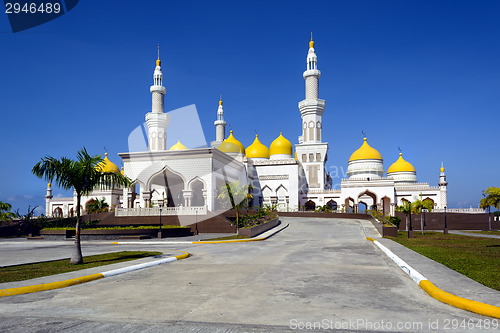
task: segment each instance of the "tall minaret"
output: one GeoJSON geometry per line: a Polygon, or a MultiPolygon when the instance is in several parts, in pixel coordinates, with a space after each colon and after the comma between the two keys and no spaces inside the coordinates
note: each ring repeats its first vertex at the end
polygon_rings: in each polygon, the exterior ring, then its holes
{"type": "Polygon", "coordinates": [[[444,168],[443,161],[440,170],[440,180],[438,184],[439,185],[440,193],[440,207],[441,209],[445,207],[447,207],[447,186],[448,182],[446,180],[445,170],[444,168]]]}
{"type": "Polygon", "coordinates": [[[217,113],[217,119],[214,123],[214,124],[216,128],[216,139],[212,146],[217,147],[225,140],[225,131],[226,121],[224,120],[224,116],[223,103],[221,98],[220,97],[219,105],[217,113]]]}
{"type": "Polygon", "coordinates": [[[158,58],[156,61],[156,65],[153,76],[154,84],[149,88],[152,95],[152,112],[146,113],[146,121],[149,131],[148,137],[149,147],[148,147],[150,151],[162,151],[167,150],[166,144],[167,140],[167,129],[170,119],[169,115],[164,113],[164,97],[166,90],[162,83],[163,76],[161,69],[161,62],[159,58],[159,44],[158,47],[158,58]]]}
{"type": "Polygon", "coordinates": [[[307,188],[311,188],[324,189],[326,184],[326,178],[325,163],[327,158],[328,144],[322,142],[322,117],[325,107],[325,101],[319,98],[319,80],[321,73],[318,69],[317,63],[317,59],[311,32],[311,39],[307,56],[306,69],[303,74],[305,81],[305,99],[299,102],[298,104],[302,120],[302,136],[299,136],[299,144],[296,146],[297,158],[303,165],[307,180],[307,188]]]}
{"type": "Polygon", "coordinates": [[[52,192],[51,185],[50,181],[47,186],[47,190],[45,198],[46,198],[46,210],[45,215],[48,217],[52,216],[52,212],[50,210],[50,202],[53,197],[52,192]]]}

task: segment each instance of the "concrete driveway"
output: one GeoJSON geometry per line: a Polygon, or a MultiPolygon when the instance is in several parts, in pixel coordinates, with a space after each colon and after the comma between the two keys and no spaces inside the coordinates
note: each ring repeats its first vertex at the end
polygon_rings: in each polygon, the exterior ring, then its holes
{"type": "MultiPolygon", "coordinates": [[[[289,227],[266,241],[226,244],[135,246],[120,246],[119,250],[144,248],[168,251],[174,249],[187,251],[193,256],[180,261],[59,290],[0,298],[0,328],[4,331],[20,332],[45,330],[108,332],[112,331],[131,332],[144,331],[161,332],[279,332],[311,327],[344,331],[385,331],[404,332],[427,331],[447,331],[446,324],[451,325],[452,321],[485,320],[482,316],[448,306],[432,298],[421,289],[366,238],[365,233],[374,231],[371,224],[365,221],[344,219],[282,218],[282,223],[290,223],[289,227]]],[[[455,331],[473,332],[482,330],[458,327],[455,331]]],[[[92,246],[109,248],[109,242],[92,246]]]]}

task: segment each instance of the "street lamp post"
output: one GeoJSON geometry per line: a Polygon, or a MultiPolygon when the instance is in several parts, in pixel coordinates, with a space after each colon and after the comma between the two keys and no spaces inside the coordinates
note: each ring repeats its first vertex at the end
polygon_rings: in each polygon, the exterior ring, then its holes
{"type": "Polygon", "coordinates": [[[197,218],[198,211],[196,208],[195,213],[195,219],[196,235],[200,234],[199,233],[198,229],[198,225],[197,218]]]}
{"type": "Polygon", "coordinates": [[[446,211],[447,207],[445,205],[444,210],[444,234],[448,234],[447,220],[446,211]]]}
{"type": "Polygon", "coordinates": [[[427,211],[427,209],[423,208],[421,211],[422,215],[421,216],[421,234],[424,235],[425,219],[425,214],[427,211]]]}
{"type": "Polygon", "coordinates": [[[162,214],[162,204],[160,204],[159,207],[159,213],[160,211],[159,218],[159,227],[158,238],[162,239],[162,224],[161,220],[162,214]]]}
{"type": "Polygon", "coordinates": [[[408,238],[414,238],[414,234],[412,225],[411,214],[411,202],[408,202],[409,212],[409,223],[408,238]]]}

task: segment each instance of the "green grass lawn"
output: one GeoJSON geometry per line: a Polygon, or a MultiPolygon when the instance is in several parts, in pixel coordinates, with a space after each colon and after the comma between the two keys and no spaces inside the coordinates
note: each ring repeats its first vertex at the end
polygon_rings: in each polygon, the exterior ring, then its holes
{"type": "Polygon", "coordinates": [[[407,247],[460,273],[490,288],[500,291],[500,239],[470,237],[466,236],[451,234],[445,235],[442,233],[430,232],[426,232],[423,236],[419,233],[415,232],[415,238],[408,240],[406,232],[398,232],[398,238],[391,237],[387,237],[407,247]]]}
{"type": "Polygon", "coordinates": [[[105,254],[89,256],[84,257],[84,264],[78,265],[70,264],[70,260],[66,259],[41,263],[18,265],[0,268],[0,283],[19,281],[52,275],[80,270],[95,267],[128,261],[162,254],[162,252],[144,251],[124,251],[120,252],[110,253],[105,254]]]}
{"type": "Polygon", "coordinates": [[[500,235],[500,230],[494,230],[490,231],[467,231],[465,232],[476,233],[484,234],[495,235],[500,235]]]}

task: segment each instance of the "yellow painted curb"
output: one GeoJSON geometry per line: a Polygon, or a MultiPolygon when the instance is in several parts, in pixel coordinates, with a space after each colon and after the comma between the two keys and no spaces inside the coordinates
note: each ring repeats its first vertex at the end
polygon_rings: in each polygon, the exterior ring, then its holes
{"type": "Polygon", "coordinates": [[[438,288],[429,281],[427,280],[421,280],[419,286],[424,290],[431,296],[436,299],[442,302],[453,306],[459,308],[473,312],[483,315],[498,318],[500,318],[500,307],[495,306],[471,300],[454,295],[446,292],[438,288]]]}
{"type": "Polygon", "coordinates": [[[100,273],[96,273],[98,274],[94,274],[67,280],[36,285],[16,288],[4,289],[0,290],[0,297],[31,293],[42,291],[57,289],[79,284],[103,278],[104,276],[100,273]]]}
{"type": "Polygon", "coordinates": [[[192,244],[207,244],[226,243],[247,242],[258,241],[262,241],[266,239],[264,238],[252,238],[250,239],[240,239],[230,240],[212,241],[193,241],[192,244]]]}
{"type": "Polygon", "coordinates": [[[366,237],[368,241],[369,240],[373,242],[376,240],[370,237],[366,237]]]}
{"type": "Polygon", "coordinates": [[[189,253],[188,253],[184,251],[180,251],[178,252],[182,252],[185,254],[178,255],[174,257],[178,260],[184,259],[189,257],[189,253]]]}

